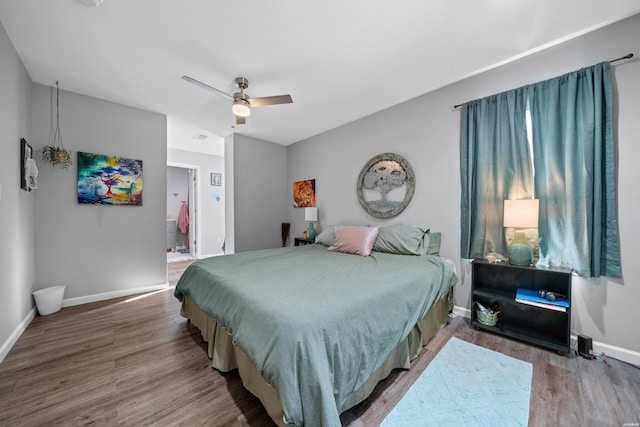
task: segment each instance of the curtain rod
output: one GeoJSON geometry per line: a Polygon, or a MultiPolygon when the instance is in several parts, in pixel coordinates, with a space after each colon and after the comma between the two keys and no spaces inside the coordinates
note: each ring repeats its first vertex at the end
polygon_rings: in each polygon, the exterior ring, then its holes
{"type": "MultiPolygon", "coordinates": [[[[632,53],[630,53],[622,57],[613,60],[607,61],[610,63],[628,59],[630,59],[635,55],[632,53]]],[[[464,103],[455,105],[454,106],[453,108],[456,109],[464,105],[464,103]]]]}

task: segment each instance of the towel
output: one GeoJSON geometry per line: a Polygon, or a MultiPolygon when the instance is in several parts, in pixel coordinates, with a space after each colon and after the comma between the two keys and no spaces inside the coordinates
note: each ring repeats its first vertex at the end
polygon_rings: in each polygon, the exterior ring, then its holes
{"type": "Polygon", "coordinates": [[[178,223],[178,227],[181,233],[186,234],[187,231],[189,227],[189,219],[188,208],[186,202],[182,202],[182,204],[179,212],[178,223]]]}
{"type": "Polygon", "coordinates": [[[24,177],[26,185],[26,188],[30,191],[38,188],[37,178],[38,174],[38,170],[34,159],[28,157],[25,161],[25,175],[24,177]]]}

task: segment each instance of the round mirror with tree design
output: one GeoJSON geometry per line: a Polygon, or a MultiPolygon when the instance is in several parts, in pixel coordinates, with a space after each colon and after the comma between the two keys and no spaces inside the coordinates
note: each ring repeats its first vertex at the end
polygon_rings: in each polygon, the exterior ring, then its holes
{"type": "Polygon", "coordinates": [[[369,214],[377,218],[391,218],[401,213],[409,205],[415,190],[415,176],[412,168],[408,161],[398,154],[390,153],[383,153],[369,160],[360,172],[357,183],[357,193],[360,204],[369,214]]]}

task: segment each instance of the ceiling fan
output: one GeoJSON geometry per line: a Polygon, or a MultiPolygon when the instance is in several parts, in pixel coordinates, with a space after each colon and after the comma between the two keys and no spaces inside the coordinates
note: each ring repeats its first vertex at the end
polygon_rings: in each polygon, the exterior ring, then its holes
{"type": "Polygon", "coordinates": [[[220,90],[199,81],[188,76],[184,75],[182,79],[188,82],[192,83],[205,89],[218,94],[228,99],[233,101],[232,111],[236,117],[236,124],[246,124],[246,119],[250,114],[250,107],[255,107],[291,103],[292,99],[290,95],[283,95],[252,98],[243,91],[248,88],[249,82],[245,77],[236,77],[235,84],[240,91],[230,95],[220,90]]]}

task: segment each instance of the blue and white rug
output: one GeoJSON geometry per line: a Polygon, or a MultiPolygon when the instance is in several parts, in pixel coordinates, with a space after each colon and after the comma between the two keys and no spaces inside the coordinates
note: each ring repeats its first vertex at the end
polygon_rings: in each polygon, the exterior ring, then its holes
{"type": "Polygon", "coordinates": [[[527,426],[532,376],[532,364],[505,355],[452,337],[440,351],[383,422],[381,427],[470,426],[527,426]]]}

